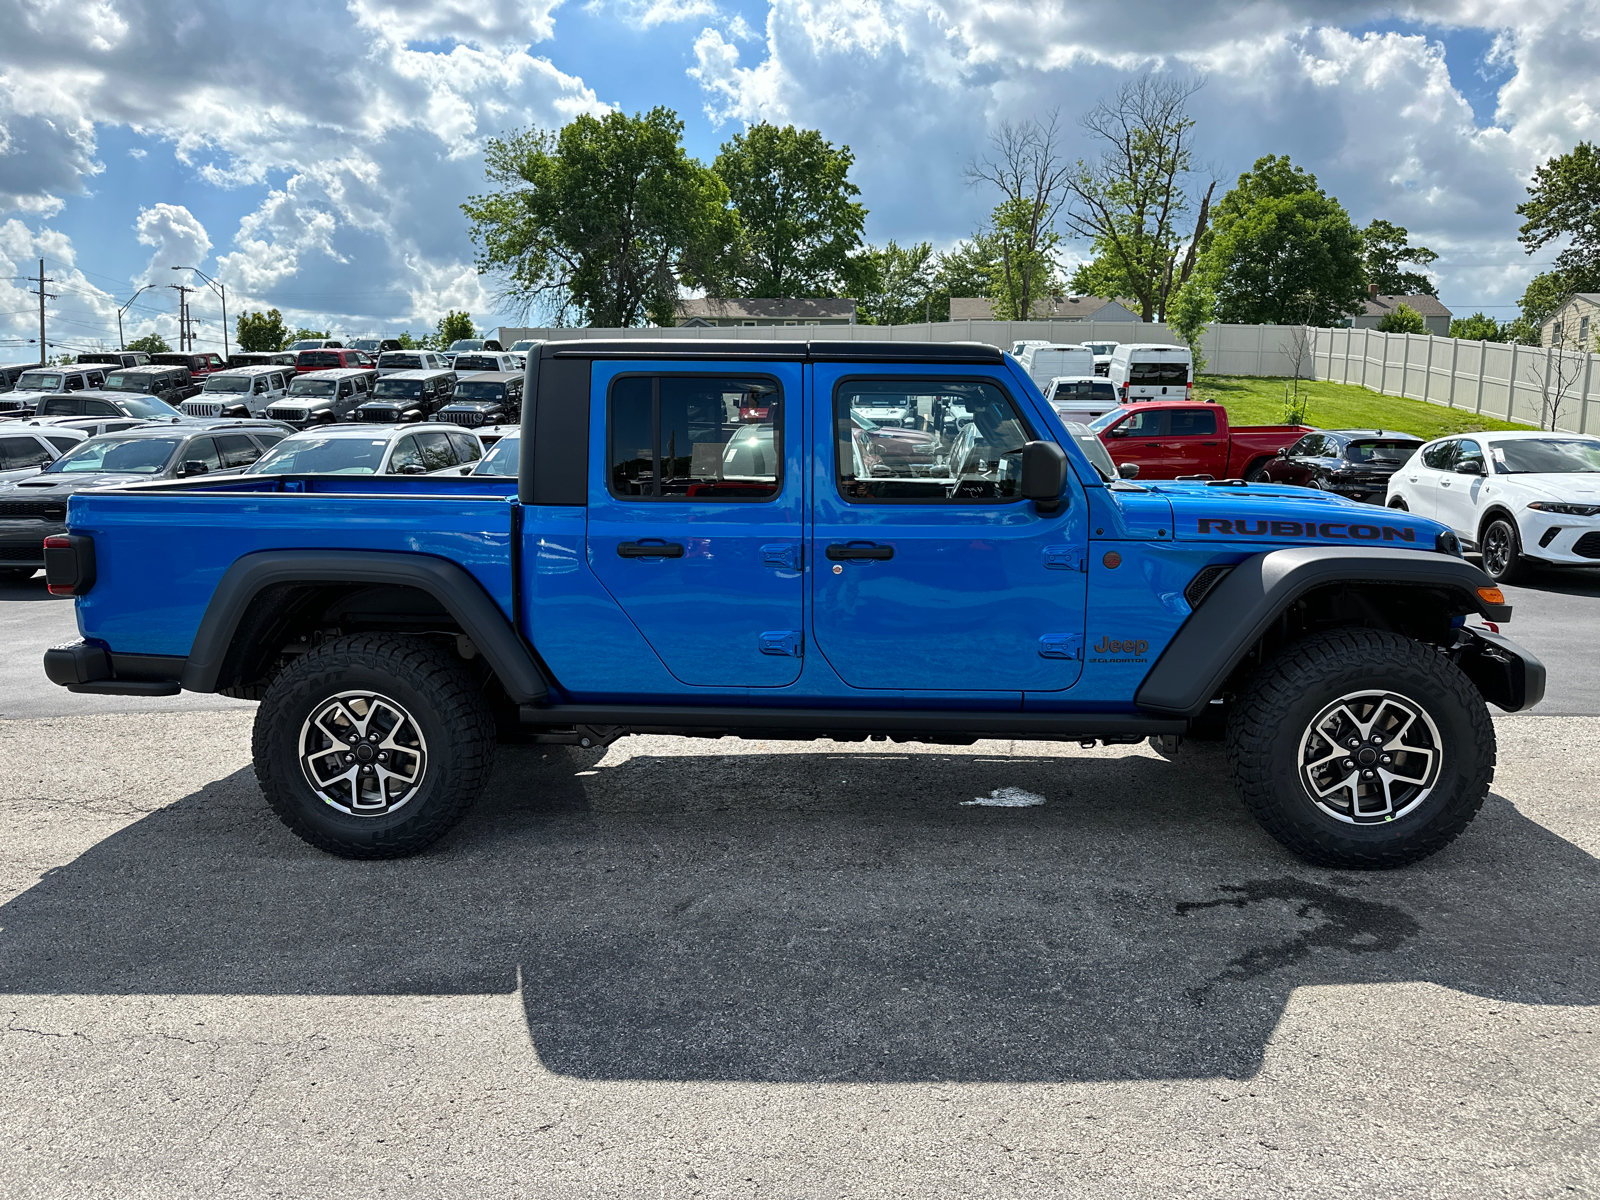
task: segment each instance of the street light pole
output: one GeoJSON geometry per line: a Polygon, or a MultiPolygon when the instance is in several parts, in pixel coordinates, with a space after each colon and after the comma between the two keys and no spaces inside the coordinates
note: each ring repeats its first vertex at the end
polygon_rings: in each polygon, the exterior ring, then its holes
{"type": "Polygon", "coordinates": [[[225,285],[207,275],[195,267],[181,267],[173,266],[174,271],[185,270],[190,271],[202,278],[220,297],[222,309],[222,322],[224,338],[224,360],[230,356],[230,347],[228,331],[228,322],[226,306],[226,294],[225,285]]]}
{"type": "Polygon", "coordinates": [[[140,287],[127,302],[119,307],[117,311],[117,319],[119,335],[119,350],[126,350],[123,332],[122,319],[124,314],[142,292],[158,286],[153,283],[140,287]]]}

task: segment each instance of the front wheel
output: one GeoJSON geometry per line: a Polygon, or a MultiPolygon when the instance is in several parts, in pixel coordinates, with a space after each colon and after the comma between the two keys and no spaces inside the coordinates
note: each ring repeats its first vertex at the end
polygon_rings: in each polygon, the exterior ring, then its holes
{"type": "Polygon", "coordinates": [[[1523,557],[1518,531],[1509,519],[1499,516],[1485,527],[1481,541],[1482,562],[1485,573],[1498,583],[1512,583],[1523,577],[1527,572],[1526,561],[1523,557]]]}
{"type": "Polygon", "coordinates": [[[495,724],[481,691],[456,658],[422,638],[398,636],[354,635],[329,640],[299,656],[275,679],[262,698],[254,727],[253,753],[256,776],[271,808],[298,837],[330,854],[359,859],[395,858],[417,853],[444,835],[461,819],[486,785],[495,748],[495,724]]]}
{"type": "Polygon", "coordinates": [[[1268,833],[1299,857],[1316,865],[1346,869],[1383,869],[1413,863],[1443,848],[1467,827],[1486,798],[1495,762],[1495,731],[1482,697],[1460,669],[1436,649],[1397,634],[1364,629],[1339,629],[1287,646],[1254,677],[1228,717],[1227,751],[1239,796],[1268,833]]]}

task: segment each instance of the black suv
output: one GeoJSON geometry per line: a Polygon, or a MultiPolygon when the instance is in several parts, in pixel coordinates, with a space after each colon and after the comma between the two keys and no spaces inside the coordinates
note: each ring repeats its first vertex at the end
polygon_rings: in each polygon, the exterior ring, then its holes
{"type": "Polygon", "coordinates": [[[153,364],[149,366],[126,368],[110,371],[99,390],[103,391],[137,393],[152,395],[173,406],[201,393],[202,387],[193,380],[187,367],[153,364]]]}
{"type": "Polygon", "coordinates": [[[379,378],[373,388],[371,399],[356,410],[354,420],[376,423],[408,423],[426,420],[448,402],[457,382],[454,371],[432,371],[414,370],[395,372],[379,378]]]}
{"type": "Polygon", "coordinates": [[[1260,469],[1260,481],[1309,487],[1361,501],[1384,505],[1390,476],[1411,458],[1424,439],[1408,434],[1379,430],[1339,430],[1314,432],[1281,450],[1260,469]]]}
{"type": "Polygon", "coordinates": [[[149,353],[142,351],[117,351],[113,352],[92,352],[79,354],[76,359],[77,364],[97,364],[121,367],[129,367],[149,365],[152,361],[149,353]]]}
{"type": "Polygon", "coordinates": [[[518,422],[520,418],[524,380],[522,372],[481,372],[456,382],[451,402],[438,411],[436,420],[472,428],[518,422]]]}

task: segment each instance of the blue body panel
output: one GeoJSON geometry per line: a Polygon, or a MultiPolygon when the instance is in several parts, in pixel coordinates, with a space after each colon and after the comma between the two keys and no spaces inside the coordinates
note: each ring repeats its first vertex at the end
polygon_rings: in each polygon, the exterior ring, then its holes
{"type": "Polygon", "coordinates": [[[189,490],[81,493],[69,500],[69,528],[96,538],[97,585],[76,602],[80,634],[120,653],[187,656],[203,614],[224,572],[240,556],[265,549],[328,549],[406,551],[443,557],[468,569],[510,619],[513,595],[511,557],[512,504],[500,496],[334,495],[189,490]]]}

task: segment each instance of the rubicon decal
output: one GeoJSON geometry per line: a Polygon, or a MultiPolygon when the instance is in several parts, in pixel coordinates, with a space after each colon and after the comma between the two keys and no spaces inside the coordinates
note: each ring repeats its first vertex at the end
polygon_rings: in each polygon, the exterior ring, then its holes
{"type": "Polygon", "coordinates": [[[1230,518],[1198,518],[1196,531],[1202,535],[1218,535],[1281,538],[1307,538],[1369,542],[1416,542],[1416,530],[1412,527],[1399,527],[1369,523],[1325,522],[1230,518]]]}

